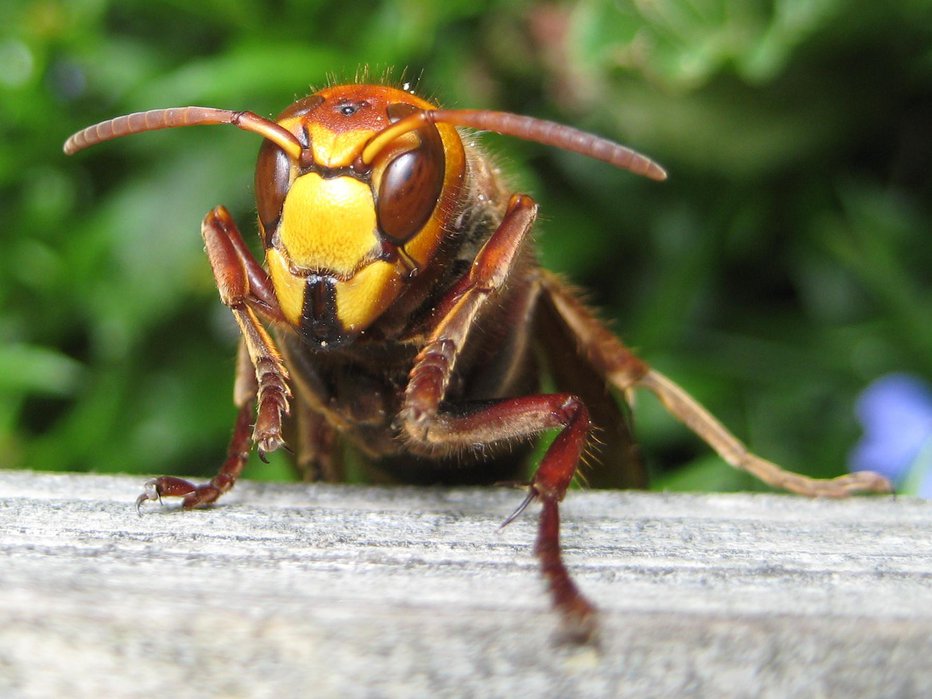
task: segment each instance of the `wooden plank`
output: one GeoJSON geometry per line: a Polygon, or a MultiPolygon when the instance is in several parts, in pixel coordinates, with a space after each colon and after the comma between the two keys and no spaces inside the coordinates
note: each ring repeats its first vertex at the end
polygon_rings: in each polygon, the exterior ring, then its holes
{"type": "Polygon", "coordinates": [[[0,697],[51,696],[437,697],[704,696],[836,697],[922,696],[932,684],[932,503],[905,498],[860,498],[837,503],[779,495],[694,495],[627,492],[572,492],[564,504],[564,538],[567,560],[581,587],[602,609],[602,636],[598,648],[560,646],[531,552],[536,520],[531,511],[501,533],[497,528],[522,495],[503,489],[428,489],[241,483],[218,507],[193,513],[154,507],[139,518],[133,509],[139,478],[0,472],[0,697]]]}

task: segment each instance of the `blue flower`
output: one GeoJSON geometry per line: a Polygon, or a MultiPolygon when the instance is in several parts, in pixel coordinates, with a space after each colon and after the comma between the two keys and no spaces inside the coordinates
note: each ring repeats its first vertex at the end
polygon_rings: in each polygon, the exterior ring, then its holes
{"type": "Polygon", "coordinates": [[[865,433],[850,455],[849,463],[851,471],[872,470],[887,476],[899,490],[932,499],[932,391],[926,383],[908,374],[890,374],[875,381],[865,389],[858,399],[856,411],[865,433]]]}

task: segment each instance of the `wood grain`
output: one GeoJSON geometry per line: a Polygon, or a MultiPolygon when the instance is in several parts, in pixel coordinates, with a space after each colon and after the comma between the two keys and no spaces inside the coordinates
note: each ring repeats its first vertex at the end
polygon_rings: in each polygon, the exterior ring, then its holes
{"type": "Polygon", "coordinates": [[[218,506],[194,513],[153,506],[137,517],[132,504],[141,487],[140,478],[0,472],[0,696],[487,697],[815,697],[921,697],[932,685],[932,503],[905,498],[861,498],[844,501],[812,501],[785,495],[696,495],[606,491],[569,493],[563,507],[565,559],[581,588],[602,610],[602,630],[599,648],[561,646],[533,556],[536,508],[501,532],[497,528],[523,495],[508,489],[429,489],[241,483],[218,506]]]}

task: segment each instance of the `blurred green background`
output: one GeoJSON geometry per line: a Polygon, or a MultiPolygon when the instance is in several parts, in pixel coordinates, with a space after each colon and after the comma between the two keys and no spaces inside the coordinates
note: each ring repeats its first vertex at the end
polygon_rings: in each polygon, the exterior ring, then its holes
{"type": "MultiPolygon", "coordinates": [[[[932,7],[925,0],[751,0],[515,2],[473,0],[360,2],[107,0],[7,0],[0,11],[0,241],[0,467],[212,475],[224,452],[234,414],[231,400],[236,331],[217,297],[198,231],[202,215],[218,202],[228,205],[247,233],[253,230],[252,170],[259,142],[233,128],[186,129],[132,137],[66,159],[60,145],[75,130],[114,115],[157,107],[199,104],[274,114],[328,80],[350,80],[366,65],[370,76],[417,79],[420,92],[450,107],[496,108],[560,120],[621,140],[658,159],[672,175],[662,186],[569,154],[494,136],[484,140],[517,184],[543,204],[539,236],[544,263],[592,290],[592,300],[644,357],[687,388],[758,452],[792,469],[818,475],[841,474],[860,431],[853,412],[855,398],[872,379],[895,370],[932,378],[932,184],[932,7]]],[[[648,396],[639,397],[635,424],[660,488],[753,489],[753,480],[726,467],[648,396]]],[[[289,477],[281,458],[266,466],[253,459],[248,477],[289,477]]]]}

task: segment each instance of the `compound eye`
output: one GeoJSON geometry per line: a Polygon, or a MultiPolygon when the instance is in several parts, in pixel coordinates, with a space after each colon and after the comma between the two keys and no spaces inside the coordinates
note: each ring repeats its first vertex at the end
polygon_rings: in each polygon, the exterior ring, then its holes
{"type": "MultiPolygon", "coordinates": [[[[445,173],[445,157],[443,143],[439,133],[433,124],[425,124],[411,133],[417,137],[418,145],[393,158],[386,166],[381,178],[377,199],[377,214],[380,230],[393,244],[402,245],[420,230],[430,218],[442,192],[445,173]]],[[[388,115],[393,123],[418,110],[414,106],[397,102],[388,106],[388,115]]]]}
{"type": "Polygon", "coordinates": [[[278,224],[286,194],[291,185],[291,162],[286,153],[271,141],[264,141],[260,149],[255,176],[255,187],[258,215],[262,229],[265,246],[269,246],[271,237],[278,224]]]}

